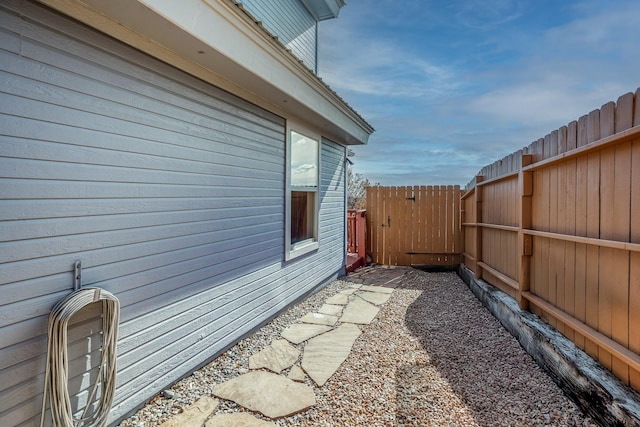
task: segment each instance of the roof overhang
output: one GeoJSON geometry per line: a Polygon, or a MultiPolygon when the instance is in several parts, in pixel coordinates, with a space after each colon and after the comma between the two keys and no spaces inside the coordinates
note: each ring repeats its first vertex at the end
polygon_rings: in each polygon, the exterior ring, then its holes
{"type": "Polygon", "coordinates": [[[345,1],[341,0],[302,0],[308,9],[315,17],[319,21],[330,19],[337,18],[340,10],[345,4],[345,1]]]}
{"type": "Polygon", "coordinates": [[[317,128],[328,138],[345,145],[366,144],[374,129],[341,98],[278,41],[240,9],[232,0],[182,0],[178,2],[162,0],[39,0],[49,6],[159,59],[284,117],[301,120],[317,128]]]}

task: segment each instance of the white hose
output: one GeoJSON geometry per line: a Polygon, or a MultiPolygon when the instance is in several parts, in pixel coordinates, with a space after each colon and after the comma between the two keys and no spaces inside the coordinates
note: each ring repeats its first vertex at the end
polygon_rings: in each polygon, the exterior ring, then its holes
{"type": "Polygon", "coordinates": [[[118,332],[120,304],[117,298],[109,292],[99,288],[87,287],[75,291],[57,303],[51,312],[49,318],[47,359],[45,377],[45,386],[42,407],[40,427],[44,426],[47,392],[50,396],[50,409],[53,427],[104,426],[113,402],[116,383],[116,348],[118,332]],[[68,324],[72,316],[84,307],[96,301],[102,301],[103,318],[102,349],[102,356],[98,375],[95,383],[87,400],[87,404],[80,418],[74,420],[68,387],[69,372],[68,343],[67,338],[68,324]],[[98,387],[100,383],[100,396],[97,408],[92,415],[87,416],[90,407],[98,387]]]}

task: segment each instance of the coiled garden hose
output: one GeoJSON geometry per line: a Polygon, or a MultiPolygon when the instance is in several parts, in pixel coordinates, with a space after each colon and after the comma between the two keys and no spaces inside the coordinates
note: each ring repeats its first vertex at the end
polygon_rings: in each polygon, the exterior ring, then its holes
{"type": "Polygon", "coordinates": [[[55,305],[49,316],[47,357],[46,362],[45,383],[40,426],[44,427],[47,394],[49,394],[51,416],[53,427],[104,426],[113,402],[116,383],[116,350],[118,331],[120,307],[119,300],[112,294],[100,288],[92,287],[85,287],[77,290],[61,300],[55,305]],[[102,300],[102,354],[98,376],[87,400],[87,404],[80,418],[74,419],[72,411],[68,386],[69,373],[68,368],[69,363],[68,350],[68,324],[73,315],[88,305],[102,300]],[[89,417],[87,414],[98,388],[100,383],[100,397],[95,411],[89,417]]]}

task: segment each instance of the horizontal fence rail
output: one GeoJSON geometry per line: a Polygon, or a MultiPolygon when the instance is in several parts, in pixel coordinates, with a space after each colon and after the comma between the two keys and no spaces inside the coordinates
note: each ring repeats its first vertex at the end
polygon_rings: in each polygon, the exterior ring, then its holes
{"type": "Polygon", "coordinates": [[[461,197],[462,223],[464,234],[463,262],[474,274],[515,298],[523,309],[528,309],[556,328],[628,385],[640,392],[640,120],[640,91],[629,93],[568,124],[482,170],[466,187],[461,197]]]}

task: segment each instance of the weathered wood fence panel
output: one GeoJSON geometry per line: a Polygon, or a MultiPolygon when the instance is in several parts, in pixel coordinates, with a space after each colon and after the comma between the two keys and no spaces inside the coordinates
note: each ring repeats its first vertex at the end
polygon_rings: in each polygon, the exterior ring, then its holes
{"type": "Polygon", "coordinates": [[[349,209],[347,212],[347,259],[346,272],[349,273],[357,268],[366,264],[366,210],[361,210],[349,209]]]}
{"type": "Polygon", "coordinates": [[[626,384],[640,391],[640,122],[640,91],[629,93],[534,142],[529,146],[486,167],[468,184],[462,197],[464,240],[464,264],[480,278],[503,290],[518,300],[521,307],[530,310],[552,325],[610,370],[626,384]]]}
{"type": "Polygon", "coordinates": [[[375,187],[367,187],[367,250],[374,263],[389,265],[455,265],[461,263],[462,243],[462,236],[460,224],[460,186],[375,187]]]}

